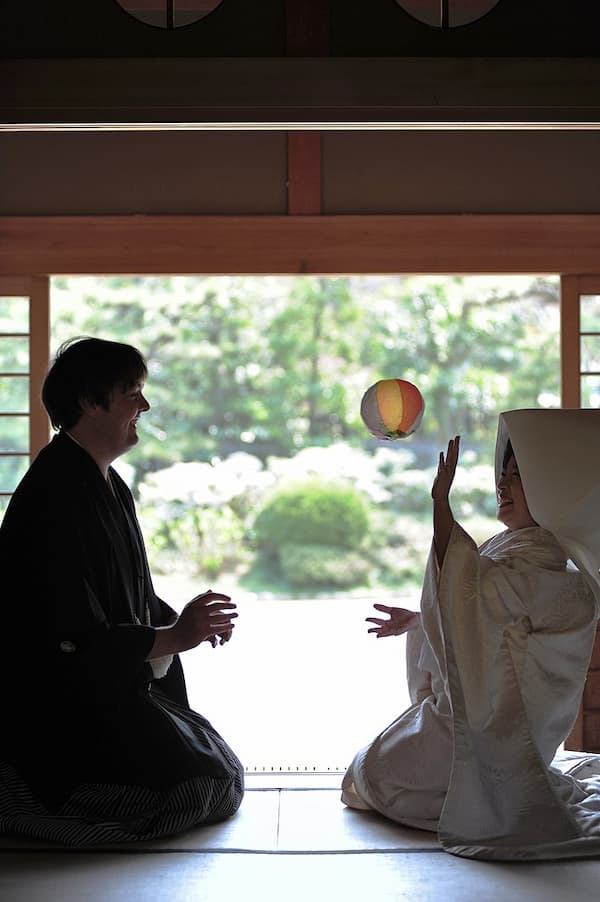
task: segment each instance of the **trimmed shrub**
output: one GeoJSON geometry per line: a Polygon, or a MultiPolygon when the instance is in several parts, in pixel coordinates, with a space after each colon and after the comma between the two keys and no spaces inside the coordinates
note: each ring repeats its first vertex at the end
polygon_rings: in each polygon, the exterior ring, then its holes
{"type": "Polygon", "coordinates": [[[362,494],[352,487],[344,484],[334,484],[313,479],[283,488],[274,494],[257,516],[254,525],[255,540],[259,549],[270,554],[276,554],[283,545],[323,545],[337,548],[356,549],[361,546],[369,531],[369,507],[362,494]]]}
{"type": "Polygon", "coordinates": [[[281,570],[289,585],[297,587],[320,586],[332,586],[338,588],[346,588],[364,584],[368,580],[372,565],[357,552],[332,546],[314,545],[301,545],[290,543],[280,546],[279,553],[281,570]]]}

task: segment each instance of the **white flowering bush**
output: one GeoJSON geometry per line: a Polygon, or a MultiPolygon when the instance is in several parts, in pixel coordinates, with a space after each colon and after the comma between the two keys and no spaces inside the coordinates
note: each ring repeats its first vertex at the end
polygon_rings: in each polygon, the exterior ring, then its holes
{"type": "MultiPolygon", "coordinates": [[[[418,583],[431,540],[431,488],[437,467],[417,468],[411,447],[383,444],[371,451],[338,442],[325,447],[309,447],[288,458],[270,457],[264,462],[256,456],[242,451],[210,462],[180,462],[146,476],[139,486],[139,508],[154,565],[160,570],[176,565],[210,576],[247,567],[258,550],[255,540],[255,518],[274,496],[292,485],[317,479],[324,485],[345,484],[360,494],[370,508],[369,531],[362,545],[362,553],[374,578],[389,583],[410,578],[418,583]]],[[[495,506],[493,466],[478,464],[473,454],[467,451],[462,456],[451,495],[456,518],[476,524],[478,533],[491,535],[495,506]]],[[[294,562],[287,567],[297,580],[301,560],[316,560],[315,541],[307,534],[305,544],[312,547],[306,555],[297,548],[285,558],[294,562]]]]}
{"type": "Polygon", "coordinates": [[[251,518],[256,504],[273,482],[273,477],[263,467],[259,459],[252,455],[239,452],[223,460],[216,459],[211,462],[181,462],[148,475],[139,487],[140,512],[149,544],[154,552],[153,561],[159,570],[170,566],[175,555],[182,567],[214,577],[224,570],[234,569],[248,559],[247,536],[251,518]]]}

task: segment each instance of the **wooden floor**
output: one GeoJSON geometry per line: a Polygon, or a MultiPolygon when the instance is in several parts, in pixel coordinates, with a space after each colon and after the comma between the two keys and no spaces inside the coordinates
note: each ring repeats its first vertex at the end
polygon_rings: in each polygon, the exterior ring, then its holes
{"type": "Polygon", "coordinates": [[[600,859],[532,864],[497,864],[468,861],[442,852],[433,834],[401,828],[373,814],[351,811],[339,803],[338,779],[278,787],[258,778],[252,778],[241,809],[233,819],[220,825],[202,828],[170,840],[81,852],[50,846],[36,845],[0,837],[0,901],[5,902],[187,902],[325,902],[375,902],[406,899],[415,902],[524,902],[559,902],[599,898],[600,859]]]}

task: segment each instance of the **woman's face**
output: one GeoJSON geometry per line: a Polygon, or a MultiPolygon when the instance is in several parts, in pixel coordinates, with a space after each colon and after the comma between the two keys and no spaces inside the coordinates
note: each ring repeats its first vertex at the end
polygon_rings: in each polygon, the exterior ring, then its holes
{"type": "Polygon", "coordinates": [[[497,488],[497,517],[510,531],[538,525],[532,517],[528,507],[515,458],[511,456],[502,472],[497,488]]]}

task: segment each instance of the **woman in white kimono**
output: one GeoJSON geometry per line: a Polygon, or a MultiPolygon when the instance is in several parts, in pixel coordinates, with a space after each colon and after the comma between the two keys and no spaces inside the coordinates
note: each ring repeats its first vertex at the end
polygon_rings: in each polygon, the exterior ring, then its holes
{"type": "Polygon", "coordinates": [[[401,824],[437,832],[445,850],[469,857],[509,859],[574,857],[600,854],[600,772],[596,756],[581,756],[569,774],[559,770],[554,754],[574,726],[596,631],[600,554],[600,410],[521,411],[501,414],[496,457],[498,517],[507,529],[478,547],[454,519],[448,499],[459,455],[459,437],[450,441],[445,455],[441,454],[433,490],[434,539],[424,581],[420,613],[376,605],[383,617],[368,618],[377,636],[407,634],[407,666],[411,706],[355,757],[343,780],[342,802],[354,808],[373,809],[401,824]]]}

